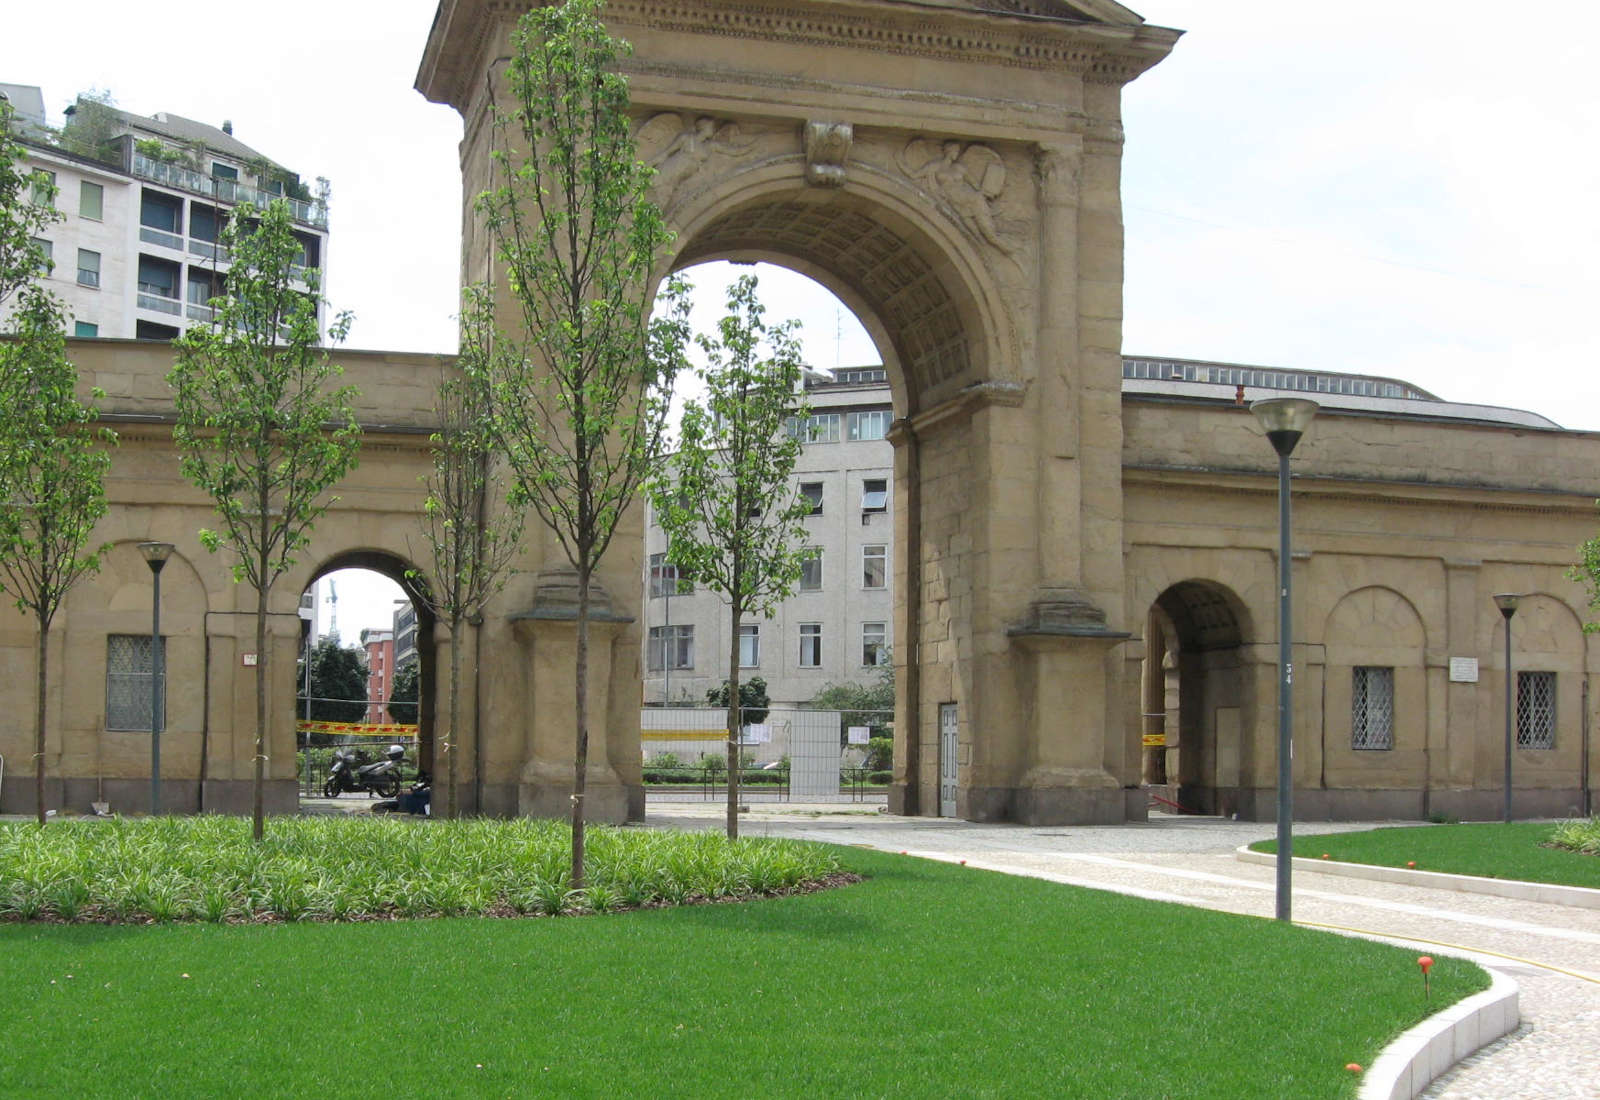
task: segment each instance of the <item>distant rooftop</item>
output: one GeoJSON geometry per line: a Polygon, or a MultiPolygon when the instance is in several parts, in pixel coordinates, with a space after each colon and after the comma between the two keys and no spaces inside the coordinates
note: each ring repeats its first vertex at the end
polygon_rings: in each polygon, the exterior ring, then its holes
{"type": "Polygon", "coordinates": [[[1123,392],[1218,400],[1259,399],[1268,395],[1260,391],[1290,392],[1310,397],[1327,408],[1425,418],[1483,422],[1544,429],[1560,429],[1554,421],[1529,411],[1447,401],[1406,382],[1388,377],[1152,357],[1123,357],[1123,392]]]}

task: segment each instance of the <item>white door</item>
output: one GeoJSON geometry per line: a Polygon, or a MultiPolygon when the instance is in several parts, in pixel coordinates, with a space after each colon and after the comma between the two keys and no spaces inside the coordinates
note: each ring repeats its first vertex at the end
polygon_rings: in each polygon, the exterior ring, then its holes
{"type": "Polygon", "coordinates": [[[958,724],[956,703],[948,703],[940,705],[940,817],[956,817],[957,765],[957,738],[958,724]]]}

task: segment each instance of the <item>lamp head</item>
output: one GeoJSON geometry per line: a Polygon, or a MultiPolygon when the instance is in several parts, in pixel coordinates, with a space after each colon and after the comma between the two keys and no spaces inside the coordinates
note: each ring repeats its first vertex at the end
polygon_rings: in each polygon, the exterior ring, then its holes
{"type": "Polygon", "coordinates": [[[1306,429],[1320,407],[1315,401],[1302,398],[1272,398],[1255,401],[1250,406],[1250,410],[1261,425],[1267,437],[1279,455],[1285,457],[1291,454],[1306,429]]]}
{"type": "Polygon", "coordinates": [[[164,542],[148,541],[137,544],[139,549],[153,573],[160,572],[175,548],[174,544],[164,542]]]}
{"type": "Polygon", "coordinates": [[[1493,596],[1494,601],[1504,618],[1508,620],[1513,616],[1517,609],[1521,596],[1517,594],[1502,593],[1493,596]]]}

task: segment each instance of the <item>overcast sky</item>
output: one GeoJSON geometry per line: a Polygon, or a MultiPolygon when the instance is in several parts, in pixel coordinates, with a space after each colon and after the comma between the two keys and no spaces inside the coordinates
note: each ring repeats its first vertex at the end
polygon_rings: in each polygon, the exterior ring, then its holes
{"type": "MultiPolygon", "coordinates": [[[[1152,23],[1187,30],[1170,57],[1125,91],[1126,352],[1398,376],[1450,400],[1531,408],[1570,428],[1600,431],[1600,307],[1600,95],[1593,73],[1600,7],[1591,0],[1547,0],[1529,17],[1487,0],[1421,0],[1313,5],[1274,0],[1143,0],[1132,5],[1152,23]]],[[[336,307],[354,310],[353,348],[453,351],[461,200],[456,149],[462,127],[453,110],[427,103],[412,87],[435,0],[388,0],[383,4],[281,0],[267,7],[167,0],[157,18],[136,4],[89,0],[72,7],[73,29],[47,4],[13,5],[5,17],[0,82],[42,85],[53,122],[78,91],[98,87],[134,113],[170,112],[215,124],[231,119],[236,137],[305,177],[332,180],[328,293],[336,307]]],[[[764,276],[772,313],[806,320],[808,355],[821,367],[873,359],[871,347],[831,300],[764,276]]],[[[342,634],[387,620],[387,591],[363,615],[354,584],[340,583],[342,634]]],[[[707,318],[717,313],[721,279],[708,288],[707,318]]]]}

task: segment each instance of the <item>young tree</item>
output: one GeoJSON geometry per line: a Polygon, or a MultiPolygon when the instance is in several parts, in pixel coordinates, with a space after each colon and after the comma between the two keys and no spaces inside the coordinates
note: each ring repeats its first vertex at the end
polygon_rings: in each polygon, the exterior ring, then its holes
{"type": "Polygon", "coordinates": [[[437,744],[442,744],[448,766],[442,815],[455,818],[459,813],[456,740],[460,722],[462,631],[468,621],[481,616],[485,603],[504,586],[506,568],[518,549],[523,527],[521,493],[506,483],[495,466],[493,426],[493,379],[506,373],[494,367],[500,352],[492,316],[492,299],[484,286],[465,289],[457,369],[442,376],[435,407],[440,428],[432,437],[432,468],[428,476],[421,526],[433,559],[432,583],[417,596],[449,625],[451,641],[448,724],[437,744]]]}
{"type": "MultiPolygon", "coordinates": [[[[707,365],[699,372],[705,386],[704,400],[687,402],[680,426],[680,446],[653,485],[653,501],[669,542],[669,560],[728,601],[729,624],[727,723],[729,761],[737,761],[741,726],[739,700],[739,625],[747,615],[770,615],[777,604],[796,589],[803,561],[812,553],[801,548],[812,503],[789,482],[802,443],[784,428],[789,417],[806,415],[801,352],[793,321],[768,328],[753,275],[744,275],[729,289],[728,314],[720,321],[718,334],[698,338],[707,365]]],[[[730,766],[726,828],[730,839],[738,836],[738,770],[730,766]]]]}
{"type": "Polygon", "coordinates": [[[397,723],[414,724],[418,719],[420,688],[420,661],[412,660],[399,668],[394,677],[389,706],[390,717],[397,723]]]}
{"type": "Polygon", "coordinates": [[[22,164],[24,150],[14,133],[17,123],[14,108],[0,99],[0,308],[20,288],[33,282],[40,273],[49,270],[49,263],[34,241],[46,229],[64,217],[53,205],[56,190],[47,176],[22,164]]]}
{"type": "MultiPolygon", "coordinates": [[[[263,800],[269,668],[266,628],[269,595],[275,580],[294,565],[296,553],[307,545],[316,519],[336,500],[327,491],[355,465],[360,433],[351,406],[354,389],[333,384],[342,373],[320,345],[317,316],[320,282],[317,269],[299,267],[301,253],[286,204],[281,199],[261,210],[242,205],[230,220],[221,243],[234,260],[221,297],[213,299],[214,324],[191,328],[176,344],[177,360],[167,379],[173,388],[177,419],[174,431],[185,475],[212,498],[221,528],[199,532],[203,544],[213,553],[225,546],[237,556],[232,575],[256,590],[256,723],[253,784],[253,837],[264,837],[263,800]]],[[[338,343],[348,331],[349,314],[340,314],[329,329],[330,342],[338,343]]]]}
{"type": "Polygon", "coordinates": [[[638,161],[630,120],[627,82],[614,66],[625,46],[605,32],[598,0],[567,0],[523,15],[505,73],[513,109],[496,115],[500,146],[494,153],[498,182],[480,201],[521,326],[517,340],[503,339],[495,387],[497,435],[520,489],[560,544],[578,579],[575,670],[575,770],[572,800],[572,886],[582,887],[588,738],[588,665],[592,577],[659,450],[671,381],[682,361],[687,335],[687,287],[674,279],[657,302],[657,320],[648,311],[654,269],[671,237],[657,206],[646,196],[654,172],[638,161]]]}
{"type": "Polygon", "coordinates": [[[0,343],[0,505],[0,589],[12,597],[20,611],[31,612],[37,620],[35,743],[35,787],[38,822],[45,824],[46,687],[49,631],[54,617],[71,588],[86,573],[98,571],[105,546],[87,550],[95,523],[107,512],[103,480],[111,459],[103,444],[116,440],[112,432],[88,428],[97,412],[77,397],[77,372],[66,356],[64,330],[66,318],[59,301],[35,283],[21,291],[13,338],[0,343]]]}

